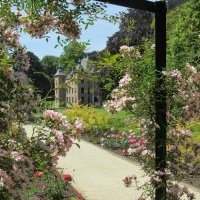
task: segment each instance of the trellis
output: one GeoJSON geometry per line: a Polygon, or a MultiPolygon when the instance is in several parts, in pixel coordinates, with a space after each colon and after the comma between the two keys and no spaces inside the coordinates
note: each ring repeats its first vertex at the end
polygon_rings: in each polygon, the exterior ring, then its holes
{"type": "MultiPolygon", "coordinates": [[[[96,0],[101,2],[114,4],[120,6],[147,11],[149,11],[155,14],[155,64],[156,62],[155,69],[155,75],[156,79],[154,96],[155,100],[155,122],[157,125],[155,131],[155,170],[160,171],[165,171],[166,165],[166,140],[167,134],[166,132],[167,126],[166,111],[167,113],[166,97],[166,93],[165,80],[162,72],[165,70],[166,66],[166,20],[167,6],[165,1],[157,0],[159,1],[137,0],[96,0]]],[[[162,176],[162,181],[155,189],[155,200],[167,200],[166,189],[166,178],[162,176]]]]}

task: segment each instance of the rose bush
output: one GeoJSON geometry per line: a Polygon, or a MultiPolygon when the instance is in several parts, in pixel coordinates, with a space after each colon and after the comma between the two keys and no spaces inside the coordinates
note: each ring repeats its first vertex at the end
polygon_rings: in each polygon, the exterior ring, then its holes
{"type": "MultiPolygon", "coordinates": [[[[4,58],[0,60],[0,81],[2,86],[0,92],[0,139],[0,199],[4,200],[21,199],[25,199],[23,191],[27,191],[27,188],[32,187],[35,178],[41,176],[39,177],[45,176],[50,173],[50,176],[54,176],[58,180],[63,181],[56,168],[56,163],[59,156],[65,155],[73,143],[73,138],[77,139],[80,135],[83,129],[82,121],[77,119],[73,124],[69,123],[65,117],[61,114],[51,110],[44,111],[42,122],[38,122],[38,126],[34,128],[34,133],[29,139],[23,127],[23,124],[33,117],[32,114],[37,107],[38,101],[29,83],[25,73],[22,69],[12,69],[12,63],[8,63],[8,65],[3,65],[8,61],[4,58]],[[23,84],[25,80],[27,84],[23,84]]],[[[65,187],[65,193],[69,190],[65,187]]],[[[49,199],[51,198],[45,197],[43,199],[49,199]]],[[[47,183],[45,187],[49,186],[47,183]]]]}

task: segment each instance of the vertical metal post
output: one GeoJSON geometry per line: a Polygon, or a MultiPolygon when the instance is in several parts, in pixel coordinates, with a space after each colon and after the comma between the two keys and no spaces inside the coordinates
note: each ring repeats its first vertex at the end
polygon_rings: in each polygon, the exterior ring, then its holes
{"type": "MultiPolygon", "coordinates": [[[[162,73],[166,68],[166,14],[167,10],[165,1],[161,1],[156,3],[157,9],[155,13],[155,30],[156,52],[156,72],[155,77],[156,75],[155,92],[155,123],[157,124],[155,132],[155,155],[156,153],[155,167],[156,171],[165,171],[166,165],[166,139],[167,133],[166,135],[167,123],[166,114],[167,110],[166,99],[166,94],[165,79],[162,73]]],[[[167,200],[166,193],[166,178],[162,176],[162,181],[155,189],[155,200],[167,200]]]]}

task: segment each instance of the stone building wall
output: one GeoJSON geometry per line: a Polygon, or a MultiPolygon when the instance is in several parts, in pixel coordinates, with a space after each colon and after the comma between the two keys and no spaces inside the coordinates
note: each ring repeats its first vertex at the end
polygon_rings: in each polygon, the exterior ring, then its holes
{"type": "Polygon", "coordinates": [[[65,75],[59,71],[55,74],[54,80],[55,88],[55,105],[56,107],[60,107],[65,105],[65,99],[66,91],[64,83],[65,83],[65,75]]]}
{"type": "Polygon", "coordinates": [[[71,74],[71,77],[67,77],[64,73],[60,72],[57,72],[54,78],[55,84],[55,102],[57,107],[64,106],[71,104],[78,104],[89,105],[100,106],[102,105],[102,101],[101,92],[97,82],[92,80],[83,79],[79,79],[77,73],[71,74]]]}

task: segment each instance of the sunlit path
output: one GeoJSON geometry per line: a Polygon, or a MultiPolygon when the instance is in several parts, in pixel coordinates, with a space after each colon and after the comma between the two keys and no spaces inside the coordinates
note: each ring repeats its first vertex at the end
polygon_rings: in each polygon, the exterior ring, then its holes
{"type": "Polygon", "coordinates": [[[85,196],[87,200],[127,200],[136,199],[139,195],[138,191],[134,187],[126,188],[123,184],[122,180],[125,176],[130,175],[136,175],[139,177],[140,181],[144,180],[143,173],[141,169],[138,165],[134,165],[130,162],[122,159],[106,151],[99,148],[94,145],[84,141],[81,141],[80,144],[81,148],[79,150],[75,145],[65,158],[61,158],[59,162],[59,166],[63,167],[73,174],[74,178],[74,184],[79,191],[85,196]]]}
{"type": "MultiPolygon", "coordinates": [[[[141,183],[147,180],[140,166],[136,163],[131,162],[94,145],[85,141],[79,141],[80,149],[74,145],[66,157],[60,158],[58,166],[69,172],[69,173],[73,175],[74,179],[73,185],[77,188],[86,199],[87,200],[137,200],[140,194],[136,189],[136,187],[134,186],[127,188],[123,185],[122,179],[128,175],[136,175],[141,183]]],[[[199,200],[200,198],[200,189],[193,188],[192,186],[188,186],[192,191],[196,193],[196,199],[199,200]]],[[[31,126],[26,126],[26,130],[30,133],[32,128],[31,126]]]]}

